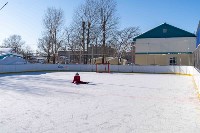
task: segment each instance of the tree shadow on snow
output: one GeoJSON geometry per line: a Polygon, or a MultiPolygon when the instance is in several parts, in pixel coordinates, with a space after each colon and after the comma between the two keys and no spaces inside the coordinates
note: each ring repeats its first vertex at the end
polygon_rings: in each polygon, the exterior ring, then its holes
{"type": "Polygon", "coordinates": [[[0,74],[0,77],[12,76],[21,75],[40,75],[48,73],[52,73],[50,72],[21,72],[17,73],[13,72],[14,73],[4,73],[0,74]]]}

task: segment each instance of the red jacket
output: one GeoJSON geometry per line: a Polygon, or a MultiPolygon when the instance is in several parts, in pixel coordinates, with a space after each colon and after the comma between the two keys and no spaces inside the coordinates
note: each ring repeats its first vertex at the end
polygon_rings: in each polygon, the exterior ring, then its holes
{"type": "Polygon", "coordinates": [[[79,75],[75,75],[74,78],[73,82],[71,83],[80,83],[80,76],[79,75]]]}

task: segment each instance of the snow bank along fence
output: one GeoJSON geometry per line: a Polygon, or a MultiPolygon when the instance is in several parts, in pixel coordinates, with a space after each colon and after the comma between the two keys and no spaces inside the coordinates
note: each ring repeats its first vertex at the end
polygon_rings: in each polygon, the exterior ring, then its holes
{"type": "MultiPolygon", "coordinates": [[[[151,73],[157,73],[176,74],[182,74],[193,75],[197,87],[200,91],[200,72],[192,66],[144,66],[126,65],[110,65],[110,72],[124,72],[151,73]]],[[[0,65],[0,73],[20,72],[35,71],[70,71],[81,72],[79,71],[88,72],[95,72],[96,70],[96,65],[88,65],[70,64],[66,64],[68,65],[62,64],[24,64],[22,65],[0,65]]]]}

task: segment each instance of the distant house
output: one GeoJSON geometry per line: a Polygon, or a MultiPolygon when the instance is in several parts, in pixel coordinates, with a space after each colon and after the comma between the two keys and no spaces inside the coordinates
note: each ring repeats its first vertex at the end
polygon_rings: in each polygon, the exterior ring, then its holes
{"type": "Polygon", "coordinates": [[[0,53],[1,57],[2,55],[6,56],[4,55],[14,56],[18,57],[23,58],[23,55],[15,53],[15,50],[12,48],[0,48],[0,53]]]}
{"type": "Polygon", "coordinates": [[[136,46],[135,55],[135,64],[142,65],[193,65],[192,56],[192,52],[195,50],[196,46],[196,35],[181,29],[173,26],[166,23],[164,23],[140,35],[135,38],[134,37],[135,48],[136,46]]]}
{"type": "Polygon", "coordinates": [[[5,53],[14,53],[14,49],[12,48],[0,48],[0,54],[5,53]]]}
{"type": "MultiPolygon", "coordinates": [[[[69,51],[63,51],[65,50],[58,51],[59,62],[61,63],[65,63],[63,62],[67,61],[67,63],[83,63],[84,57],[84,56],[87,57],[88,61],[87,59],[87,64],[91,64],[92,63],[91,60],[97,58],[102,57],[102,52],[103,54],[102,49],[103,51],[102,46],[98,46],[96,45],[88,47],[88,51],[86,50],[85,52],[78,50],[71,51],[67,50],[69,51]],[[81,60],[80,58],[81,56],[81,60]]],[[[113,48],[109,46],[106,46],[105,49],[105,56],[108,57],[113,57],[116,52],[117,51],[113,48]]]]}
{"type": "MultiPolygon", "coordinates": [[[[127,64],[127,60],[125,59],[120,58],[120,59],[117,57],[105,57],[104,62],[107,63],[111,64],[112,65],[123,65],[127,64]]],[[[95,58],[91,59],[91,64],[101,64],[102,62],[102,57],[97,57],[99,58],[95,58]]]]}

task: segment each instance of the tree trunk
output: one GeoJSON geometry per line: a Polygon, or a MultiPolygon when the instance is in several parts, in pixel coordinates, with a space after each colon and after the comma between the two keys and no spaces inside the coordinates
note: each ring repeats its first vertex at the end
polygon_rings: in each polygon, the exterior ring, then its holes
{"type": "Polygon", "coordinates": [[[106,63],[104,62],[105,58],[105,50],[106,36],[106,26],[105,15],[103,18],[103,26],[102,24],[103,28],[103,39],[102,52],[102,56],[103,54],[102,59],[102,64],[106,63]]]}
{"type": "MultiPolygon", "coordinates": [[[[86,64],[86,61],[85,61],[87,59],[85,58],[85,22],[84,21],[82,22],[82,28],[83,28],[83,31],[82,31],[82,45],[83,45],[83,63],[86,64]]],[[[80,56],[82,56],[80,55],[80,56]]],[[[80,57],[80,58],[82,58],[80,57]]]]}
{"type": "Polygon", "coordinates": [[[88,62],[88,53],[89,55],[88,51],[90,40],[90,22],[88,22],[87,36],[87,46],[86,59],[86,65],[88,62]]]}

